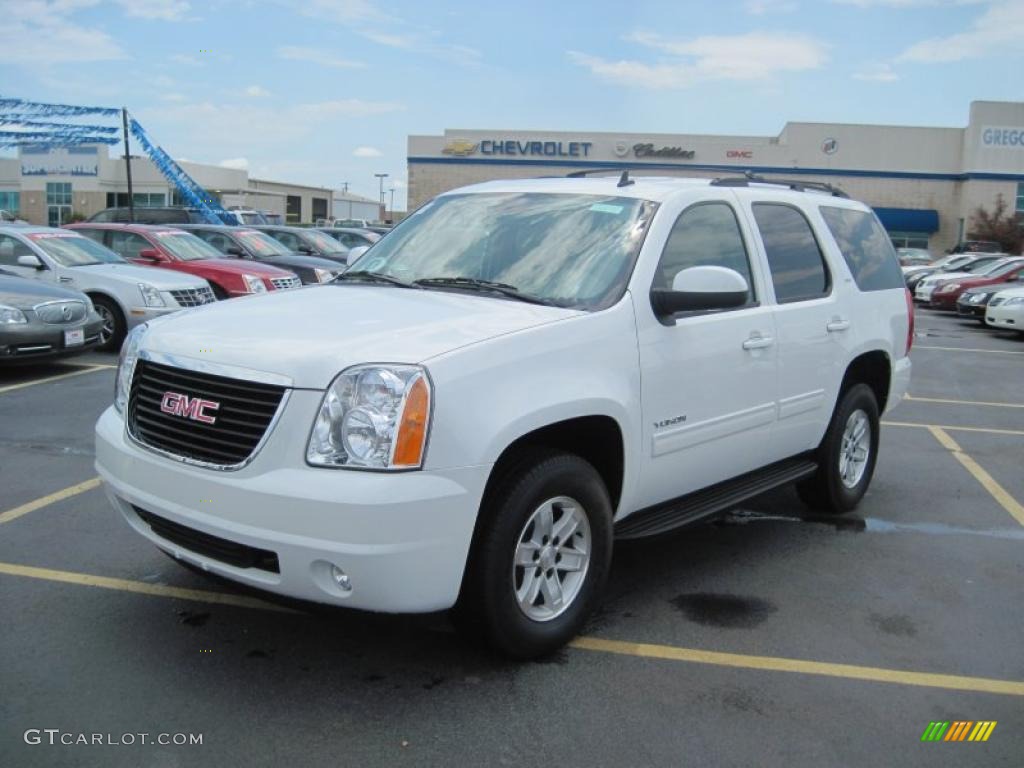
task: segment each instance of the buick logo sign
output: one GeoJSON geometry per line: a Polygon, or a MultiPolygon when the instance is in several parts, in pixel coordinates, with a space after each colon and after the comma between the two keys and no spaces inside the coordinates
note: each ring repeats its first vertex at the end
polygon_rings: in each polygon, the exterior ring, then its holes
{"type": "Polygon", "coordinates": [[[72,308],[68,305],[63,305],[61,310],[62,312],[62,316],[65,321],[70,321],[73,316],[73,312],[72,308]]]}
{"type": "Polygon", "coordinates": [[[211,425],[215,423],[216,417],[211,415],[206,411],[217,411],[221,407],[219,402],[204,399],[197,397],[192,397],[179,393],[168,391],[163,394],[160,406],[162,412],[172,415],[211,425]]]}
{"type": "Polygon", "coordinates": [[[823,142],[821,148],[822,152],[827,155],[831,155],[836,153],[838,149],[838,141],[834,138],[826,138],[823,142]]]}

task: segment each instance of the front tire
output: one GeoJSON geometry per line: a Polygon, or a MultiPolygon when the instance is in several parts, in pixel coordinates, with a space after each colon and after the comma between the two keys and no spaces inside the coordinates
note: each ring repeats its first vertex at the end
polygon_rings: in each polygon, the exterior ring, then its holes
{"type": "Polygon", "coordinates": [[[479,528],[464,578],[457,614],[460,626],[482,636],[492,646],[512,658],[526,659],[546,655],[565,645],[577,634],[600,598],[610,565],[613,536],[611,501],[601,477],[590,463],[572,454],[542,451],[528,457],[497,482],[482,505],[479,528]]]}
{"type": "Polygon", "coordinates": [[[126,322],[123,314],[117,303],[106,297],[93,297],[93,305],[103,321],[100,333],[100,341],[97,350],[118,352],[126,334],[126,322]]]}
{"type": "Polygon", "coordinates": [[[842,394],[827,432],[817,452],[818,470],[815,475],[797,484],[798,495],[810,509],[828,514],[842,514],[853,510],[865,494],[873,476],[879,444],[879,407],[873,390],[865,384],[857,384],[842,394]]]}

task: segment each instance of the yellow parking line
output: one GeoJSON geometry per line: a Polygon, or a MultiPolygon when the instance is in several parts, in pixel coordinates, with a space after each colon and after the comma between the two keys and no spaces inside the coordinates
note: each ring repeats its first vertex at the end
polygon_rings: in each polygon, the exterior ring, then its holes
{"type": "Polygon", "coordinates": [[[1015,408],[1024,408],[1024,404],[1018,404],[998,402],[975,401],[951,399],[923,397],[914,396],[907,394],[904,399],[914,402],[923,402],[947,404],[970,405],[1015,408]]]}
{"type": "Polygon", "coordinates": [[[77,495],[100,486],[100,478],[96,477],[45,496],[6,511],[0,514],[0,524],[9,522],[24,515],[54,503],[77,495]]]}
{"type": "Polygon", "coordinates": [[[1024,355],[1024,352],[1019,351],[1001,350],[995,350],[976,348],[965,348],[937,346],[929,346],[914,344],[913,349],[920,349],[950,351],[999,354],[1014,355],[1024,355]]]}
{"type": "Polygon", "coordinates": [[[932,426],[928,429],[935,437],[975,478],[985,489],[1018,523],[1024,526],[1024,507],[1018,502],[987,472],[968,455],[964,453],[956,441],[946,432],[941,428],[932,426]]]}
{"type": "Polygon", "coordinates": [[[931,673],[784,658],[717,652],[663,645],[618,641],[582,635],[571,642],[570,647],[594,651],[639,657],[749,669],[796,673],[925,687],[1020,696],[1024,696],[1024,682],[931,673]]]}
{"type": "Polygon", "coordinates": [[[905,422],[881,421],[882,426],[907,427],[926,428],[924,429],[936,428],[947,430],[986,433],[1010,435],[1019,436],[1024,435],[1024,430],[989,428],[946,425],[937,425],[921,423],[905,422]]]}
{"type": "MultiPolygon", "coordinates": [[[[622,655],[749,669],[785,672],[945,689],[1019,696],[1024,696],[1024,682],[965,676],[915,672],[911,671],[833,663],[709,651],[671,646],[618,641],[581,635],[570,643],[572,648],[622,655]]],[[[169,598],[287,613],[298,613],[292,609],[247,596],[175,587],[0,562],[0,574],[169,598]]]]}
{"type": "Polygon", "coordinates": [[[0,387],[0,394],[36,385],[50,382],[81,375],[101,370],[106,370],[115,366],[101,365],[91,365],[87,367],[77,366],[79,370],[69,372],[42,378],[3,387],[0,387]]]}
{"type": "Polygon", "coordinates": [[[102,576],[27,566],[0,562],[0,574],[4,574],[64,583],[87,586],[161,597],[181,599],[214,604],[219,604],[289,613],[298,613],[286,607],[272,604],[257,598],[233,594],[183,588],[102,576]]]}

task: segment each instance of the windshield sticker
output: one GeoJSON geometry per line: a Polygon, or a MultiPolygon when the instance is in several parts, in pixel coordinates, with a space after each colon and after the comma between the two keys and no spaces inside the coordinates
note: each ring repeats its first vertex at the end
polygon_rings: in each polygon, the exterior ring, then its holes
{"type": "Polygon", "coordinates": [[[57,238],[79,238],[81,235],[70,233],[31,233],[26,236],[34,240],[57,238]]]}
{"type": "Polygon", "coordinates": [[[172,230],[166,231],[160,231],[151,233],[159,237],[172,236],[182,234],[182,231],[172,230]]]}
{"type": "Polygon", "coordinates": [[[620,214],[623,210],[623,206],[615,205],[596,203],[591,205],[589,209],[591,211],[614,214],[620,214]]]}

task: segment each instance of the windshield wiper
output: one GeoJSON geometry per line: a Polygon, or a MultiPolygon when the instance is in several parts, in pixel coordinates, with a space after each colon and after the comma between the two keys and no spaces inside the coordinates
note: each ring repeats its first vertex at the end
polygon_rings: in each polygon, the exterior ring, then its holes
{"type": "Polygon", "coordinates": [[[474,278],[454,276],[456,277],[442,277],[424,278],[413,281],[416,286],[447,288],[445,287],[460,288],[485,292],[495,293],[524,302],[549,306],[558,306],[555,302],[541,297],[520,292],[518,288],[509,284],[474,278]]]}
{"type": "Polygon", "coordinates": [[[419,288],[422,286],[383,273],[375,272],[368,270],[345,271],[329,282],[340,282],[349,280],[382,283],[389,284],[405,288],[419,288]]]}

